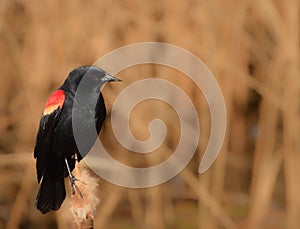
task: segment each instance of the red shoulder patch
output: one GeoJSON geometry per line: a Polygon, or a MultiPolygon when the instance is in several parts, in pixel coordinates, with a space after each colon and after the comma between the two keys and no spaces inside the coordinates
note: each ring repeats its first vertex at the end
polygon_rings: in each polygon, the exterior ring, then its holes
{"type": "Polygon", "coordinates": [[[65,100],[65,95],[63,90],[57,90],[49,97],[46,104],[44,108],[43,115],[47,115],[51,113],[57,109],[58,107],[62,108],[65,100]]]}

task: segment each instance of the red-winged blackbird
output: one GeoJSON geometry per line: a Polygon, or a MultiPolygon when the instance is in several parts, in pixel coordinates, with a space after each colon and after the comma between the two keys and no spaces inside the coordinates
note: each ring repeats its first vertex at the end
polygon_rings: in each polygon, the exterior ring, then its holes
{"type": "MultiPolygon", "coordinates": [[[[36,198],[35,207],[44,214],[52,210],[58,210],[64,200],[66,195],[64,182],[64,178],[69,175],[73,191],[73,187],[78,188],[75,184],[76,179],[71,173],[75,166],[76,158],[78,163],[88,151],[91,147],[90,143],[85,152],[79,152],[75,140],[72,125],[72,112],[90,113],[94,114],[95,121],[93,124],[96,129],[98,135],[106,116],[106,109],[102,95],[100,92],[100,88],[104,83],[112,81],[120,81],[120,80],[108,74],[101,69],[95,66],[82,66],[71,71],[62,86],[49,97],[46,104],[41,118],[34,151],[34,156],[36,159],[36,167],[38,184],[42,180],[40,188],[36,198]],[[83,107],[72,111],[76,91],[85,74],[88,79],[92,88],[89,92],[88,96],[97,101],[96,106],[92,106],[92,102],[87,104],[83,107]]],[[[89,126],[83,115],[82,120],[78,120],[82,123],[81,130],[84,132],[89,126]]],[[[88,141],[93,144],[96,139],[89,139],[88,141]]],[[[82,195],[78,189],[79,194],[82,195]]]]}

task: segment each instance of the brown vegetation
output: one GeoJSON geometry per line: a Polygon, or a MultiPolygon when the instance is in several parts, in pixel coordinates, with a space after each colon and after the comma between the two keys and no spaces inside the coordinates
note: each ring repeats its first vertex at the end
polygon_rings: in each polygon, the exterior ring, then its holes
{"type": "MultiPolygon", "coordinates": [[[[207,143],[210,131],[210,120],[207,105],[203,96],[187,78],[177,71],[160,66],[148,65],[137,66],[119,73],[118,77],[126,81],[121,85],[115,85],[105,88],[104,95],[109,110],[118,93],[129,84],[137,80],[151,76],[167,79],[183,87],[197,107],[201,128],[201,139],[194,159],[175,179],[162,185],[147,189],[129,189],[118,187],[101,180],[98,189],[101,201],[94,222],[95,228],[241,228],[300,228],[300,212],[299,177],[300,171],[300,113],[299,22],[300,4],[298,0],[281,1],[277,0],[250,1],[246,0],[176,1],[167,0],[159,1],[61,1],[1,0],[0,7],[0,161],[0,228],[47,228],[71,226],[70,198],[68,197],[59,212],[43,216],[33,207],[37,189],[33,151],[35,137],[43,105],[50,93],[60,85],[70,70],[80,65],[92,64],[108,52],[125,45],[146,41],[156,41],[170,43],[185,48],[203,60],[215,75],[224,95],[228,114],[228,128],[222,151],[214,165],[203,175],[197,174],[197,167],[207,143]]],[[[169,128],[173,128],[166,138],[174,146],[178,140],[178,120],[172,109],[160,102],[150,103],[134,110],[133,116],[142,122],[132,127],[136,137],[142,139],[149,137],[147,127],[152,118],[162,118],[169,128]]],[[[112,133],[108,117],[100,137],[107,148],[114,152],[114,156],[124,163],[138,165],[144,160],[118,145],[112,133]]],[[[146,158],[147,163],[156,163],[162,159],[157,152],[146,158]]],[[[167,157],[171,152],[167,146],[163,153],[167,157]]]]}

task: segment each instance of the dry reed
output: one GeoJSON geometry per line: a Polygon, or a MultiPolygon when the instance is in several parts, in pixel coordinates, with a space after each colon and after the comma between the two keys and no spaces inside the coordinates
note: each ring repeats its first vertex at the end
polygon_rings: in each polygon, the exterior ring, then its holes
{"type": "Polygon", "coordinates": [[[73,222],[73,227],[74,229],[94,228],[94,219],[96,215],[96,207],[100,201],[97,195],[98,179],[90,175],[86,168],[82,167],[82,163],[79,165],[77,165],[74,171],[74,176],[79,180],[75,183],[78,189],[74,189],[74,193],[71,198],[71,205],[70,210],[72,214],[73,222]]]}
{"type": "MultiPolygon", "coordinates": [[[[217,78],[225,98],[228,114],[227,133],[220,157],[209,171],[202,175],[197,175],[197,167],[207,143],[210,132],[210,116],[203,95],[179,72],[158,66],[137,66],[118,74],[126,83],[105,88],[104,95],[109,110],[118,93],[127,85],[140,79],[154,76],[169,80],[182,87],[196,105],[199,115],[201,130],[200,142],[194,159],[175,179],[161,186],[148,189],[133,190],[115,186],[100,180],[101,200],[93,223],[96,228],[131,228],[271,228],[298,228],[300,205],[298,174],[300,161],[300,129],[299,112],[300,108],[299,25],[299,0],[266,0],[262,1],[236,0],[222,1],[218,0],[202,1],[191,0],[174,2],[170,0],[156,1],[93,1],[88,4],[83,1],[51,1],[43,2],[19,0],[14,1],[2,0],[0,6],[0,70],[0,186],[5,188],[0,189],[0,228],[66,227],[72,224],[71,214],[68,208],[70,192],[62,208],[56,213],[41,217],[33,206],[35,195],[30,189],[37,190],[32,151],[39,118],[46,98],[60,84],[71,69],[80,65],[91,64],[108,52],[121,46],[143,41],[159,41],[175,44],[188,50],[200,57],[209,67],[217,78]]],[[[137,119],[131,126],[133,134],[142,140],[148,137],[147,122],[153,118],[161,118],[172,131],[168,133],[167,140],[159,150],[142,159],[119,145],[113,135],[108,118],[100,137],[110,153],[123,163],[136,166],[156,164],[171,155],[178,139],[179,125],[173,111],[162,104],[148,103],[141,109],[135,108],[132,115],[137,119]]],[[[85,183],[89,178],[81,178],[85,183]]]]}

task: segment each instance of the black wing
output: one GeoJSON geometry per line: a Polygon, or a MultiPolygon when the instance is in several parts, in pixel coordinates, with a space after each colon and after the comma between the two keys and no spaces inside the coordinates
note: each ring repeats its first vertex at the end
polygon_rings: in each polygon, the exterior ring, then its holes
{"type": "Polygon", "coordinates": [[[53,104],[53,98],[55,94],[54,92],[49,98],[48,101],[49,103],[49,99],[52,103],[49,104],[50,108],[50,112],[48,107],[47,108],[47,103],[43,114],[41,118],[40,123],[39,129],[37,134],[36,143],[34,151],[34,158],[36,158],[36,161],[37,179],[39,183],[44,174],[45,170],[47,166],[47,162],[49,157],[49,153],[51,149],[51,147],[54,131],[60,117],[63,106],[64,99],[64,95],[63,93],[63,97],[57,104],[53,104]]]}

